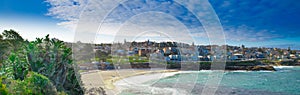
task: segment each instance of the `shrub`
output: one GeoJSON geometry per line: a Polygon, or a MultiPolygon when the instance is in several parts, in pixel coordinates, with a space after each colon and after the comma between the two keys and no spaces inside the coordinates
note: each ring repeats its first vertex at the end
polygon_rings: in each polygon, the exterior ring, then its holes
{"type": "Polygon", "coordinates": [[[8,91],[5,84],[2,83],[2,77],[0,77],[0,94],[3,95],[7,95],[8,93],[8,91]]]}
{"type": "Polygon", "coordinates": [[[7,80],[7,82],[9,89],[9,94],[18,95],[33,95],[31,94],[38,95],[45,95],[52,94],[53,95],[57,94],[56,88],[55,87],[48,78],[40,74],[33,72],[29,72],[27,76],[24,80],[7,80]]]}
{"type": "Polygon", "coordinates": [[[40,74],[34,72],[30,72],[27,77],[24,81],[23,83],[29,87],[32,88],[32,93],[37,94],[56,94],[57,92],[55,87],[48,78],[40,74]]]}

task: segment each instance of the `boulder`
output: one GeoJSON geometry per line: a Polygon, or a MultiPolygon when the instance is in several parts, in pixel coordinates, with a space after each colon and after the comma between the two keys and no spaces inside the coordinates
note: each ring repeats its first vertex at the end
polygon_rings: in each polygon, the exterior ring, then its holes
{"type": "Polygon", "coordinates": [[[269,71],[276,71],[276,69],[272,66],[254,66],[251,68],[249,68],[249,70],[254,71],[266,70],[269,71]]]}

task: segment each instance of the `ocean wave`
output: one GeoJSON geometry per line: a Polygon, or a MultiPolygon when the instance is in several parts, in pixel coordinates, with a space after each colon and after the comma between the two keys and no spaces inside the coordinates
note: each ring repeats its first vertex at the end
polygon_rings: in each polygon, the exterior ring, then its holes
{"type": "Polygon", "coordinates": [[[248,72],[250,71],[242,70],[236,70],[232,71],[227,71],[230,72],[248,72]]]}
{"type": "Polygon", "coordinates": [[[227,71],[226,74],[231,72],[234,73],[245,73],[258,72],[273,72],[275,71],[262,70],[258,71],[254,71],[240,70],[236,70],[234,71],[227,71]]]}
{"type": "Polygon", "coordinates": [[[193,73],[206,72],[225,72],[225,70],[202,70],[198,71],[179,71],[185,73],[187,72],[188,73],[193,73]]]}
{"type": "Polygon", "coordinates": [[[276,69],[279,68],[277,69],[288,68],[294,68],[296,66],[272,66],[276,69]]]}
{"type": "Polygon", "coordinates": [[[255,72],[275,72],[273,71],[260,70],[261,71],[252,71],[255,72]]]}
{"type": "Polygon", "coordinates": [[[295,67],[296,66],[273,66],[275,70],[282,72],[282,71],[286,71],[295,67]]]}
{"type": "Polygon", "coordinates": [[[132,87],[128,89],[124,90],[120,93],[122,95],[122,93],[127,93],[139,95],[184,95],[188,94],[187,92],[181,89],[171,88],[164,87],[164,88],[149,86],[147,87],[132,87]]]}

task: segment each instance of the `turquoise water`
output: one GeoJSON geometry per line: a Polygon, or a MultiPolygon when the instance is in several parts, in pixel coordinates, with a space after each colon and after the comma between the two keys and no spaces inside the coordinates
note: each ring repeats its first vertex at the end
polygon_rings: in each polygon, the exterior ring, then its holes
{"type": "MultiPolygon", "coordinates": [[[[255,72],[255,71],[248,72],[242,71],[225,72],[220,83],[220,86],[231,87],[237,89],[242,89],[259,91],[276,92],[287,94],[296,94],[300,95],[300,67],[294,67],[292,68],[283,68],[279,70],[274,72],[260,71],[255,72]]],[[[187,79],[187,82],[190,77],[194,77],[195,73],[191,74],[182,74],[174,76],[159,80],[156,84],[171,83],[173,82],[178,83],[178,79],[183,77],[187,79]]],[[[200,85],[202,84],[204,85],[207,81],[209,73],[210,72],[199,72],[197,78],[196,85],[200,85]]],[[[193,88],[196,89],[198,88],[193,88]]]]}
{"type": "MultiPolygon", "coordinates": [[[[219,88],[216,94],[219,95],[228,94],[241,95],[239,94],[246,95],[300,95],[300,67],[295,67],[291,68],[283,68],[277,71],[272,72],[264,71],[248,71],[250,72],[242,71],[228,71],[224,73],[219,85],[219,88]]],[[[208,81],[208,76],[210,72],[200,72],[198,73],[190,73],[180,74],[155,81],[155,80],[145,83],[147,84],[156,82],[151,86],[159,88],[170,88],[174,87],[175,83],[180,89],[185,89],[185,85],[191,84],[195,86],[191,92],[188,93],[197,94],[201,94],[202,89],[206,86],[203,85],[208,81]]],[[[146,94],[144,93],[137,93],[125,92],[122,94],[126,93],[128,94],[130,93],[134,95],[135,94],[146,94]]],[[[189,89],[191,88],[186,88],[189,89]]]]}

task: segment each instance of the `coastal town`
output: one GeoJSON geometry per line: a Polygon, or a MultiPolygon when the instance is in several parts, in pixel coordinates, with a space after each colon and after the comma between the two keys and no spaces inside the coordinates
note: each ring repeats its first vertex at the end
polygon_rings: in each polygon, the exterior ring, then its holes
{"type": "Polygon", "coordinates": [[[249,63],[257,65],[270,65],[274,66],[285,65],[299,65],[300,50],[293,50],[289,47],[285,48],[277,48],[255,47],[247,47],[244,45],[238,46],[222,45],[224,46],[212,45],[195,45],[194,43],[190,44],[175,42],[156,42],[148,40],[141,42],[127,42],[125,39],[123,43],[101,44],[87,44],[81,43],[81,49],[76,50],[82,53],[83,52],[91,52],[86,54],[94,54],[96,55],[85,59],[79,65],[81,69],[116,69],[114,65],[119,64],[131,64],[131,67],[138,68],[151,68],[148,66],[132,66],[135,64],[144,64],[148,65],[152,63],[158,63],[160,62],[170,64],[175,64],[180,65],[181,62],[212,62],[218,59],[222,59],[223,58],[226,63],[236,64],[236,65],[241,63],[245,64],[249,63]],[[216,55],[216,50],[223,50],[226,51],[222,54],[216,55]],[[100,65],[104,63],[106,65],[100,65]]]}
{"type": "Polygon", "coordinates": [[[0,0],[0,95],[300,95],[300,4],[300,0],[0,0]]]}

